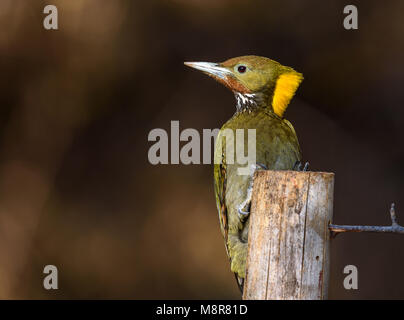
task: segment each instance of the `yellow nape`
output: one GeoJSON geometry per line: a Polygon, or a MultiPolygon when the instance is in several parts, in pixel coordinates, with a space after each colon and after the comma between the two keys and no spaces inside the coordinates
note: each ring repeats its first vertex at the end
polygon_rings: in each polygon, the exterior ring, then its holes
{"type": "Polygon", "coordinates": [[[272,105],[274,111],[278,116],[282,117],[288,105],[299,85],[303,79],[303,75],[300,73],[294,71],[286,73],[280,75],[276,83],[276,84],[273,96],[272,105]]]}

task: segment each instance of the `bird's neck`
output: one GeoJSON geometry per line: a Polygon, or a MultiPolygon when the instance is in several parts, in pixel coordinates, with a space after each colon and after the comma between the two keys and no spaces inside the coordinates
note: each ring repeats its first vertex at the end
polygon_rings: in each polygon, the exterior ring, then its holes
{"type": "Polygon", "coordinates": [[[236,92],[235,90],[234,94],[236,99],[236,113],[248,112],[250,113],[255,110],[263,108],[267,108],[270,100],[267,94],[262,92],[252,93],[244,93],[236,92]]]}

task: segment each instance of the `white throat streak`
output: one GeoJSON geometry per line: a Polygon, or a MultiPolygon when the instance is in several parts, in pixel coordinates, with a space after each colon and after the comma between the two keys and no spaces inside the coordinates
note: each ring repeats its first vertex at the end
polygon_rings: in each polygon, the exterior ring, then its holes
{"type": "Polygon", "coordinates": [[[251,112],[253,108],[258,107],[257,95],[253,94],[249,94],[247,93],[243,94],[239,92],[234,92],[237,103],[236,106],[237,112],[244,112],[246,111],[251,112]]]}

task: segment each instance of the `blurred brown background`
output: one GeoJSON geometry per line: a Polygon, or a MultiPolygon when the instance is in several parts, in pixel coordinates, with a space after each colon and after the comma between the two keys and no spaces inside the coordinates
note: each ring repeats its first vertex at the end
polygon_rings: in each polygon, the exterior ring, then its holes
{"type": "MultiPolygon", "coordinates": [[[[235,102],[231,93],[207,77],[184,67],[182,61],[222,61],[235,56],[252,54],[270,57],[303,73],[306,78],[285,115],[296,127],[305,160],[310,161],[311,170],[336,172],[334,223],[383,225],[390,224],[388,210],[391,202],[396,201],[398,217],[404,223],[404,116],[403,1],[291,1],[169,0],[147,1],[119,0],[53,0],[59,11],[59,31],[46,31],[43,27],[45,1],[0,0],[0,298],[203,298],[240,298],[226,258],[215,206],[211,165],[150,165],[147,156],[149,131],[155,128],[170,129],[170,120],[179,120],[181,128],[218,128],[233,114],[235,102]],[[349,32],[343,28],[343,7],[348,4],[357,4],[359,12],[359,30],[349,32]],[[45,291],[42,286],[44,265],[55,264],[59,270],[59,290],[45,291]]],[[[397,235],[365,234],[345,234],[337,237],[332,244],[330,299],[404,298],[404,237],[397,235]],[[343,267],[350,263],[359,268],[359,291],[343,289],[343,267]]]]}

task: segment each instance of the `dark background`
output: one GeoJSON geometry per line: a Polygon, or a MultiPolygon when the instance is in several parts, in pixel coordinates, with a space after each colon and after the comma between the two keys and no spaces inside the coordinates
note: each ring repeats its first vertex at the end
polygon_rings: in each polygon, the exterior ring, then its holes
{"type": "MultiPolygon", "coordinates": [[[[330,171],[336,173],[334,223],[380,225],[390,224],[388,211],[391,202],[396,201],[398,218],[404,221],[404,169],[403,132],[404,118],[403,1],[302,1],[168,0],[153,1],[107,0],[54,0],[59,12],[59,31],[46,31],[43,27],[45,1],[0,0],[0,298],[240,298],[230,270],[220,232],[213,191],[212,165],[150,165],[146,154],[152,143],[147,141],[148,133],[155,128],[170,129],[170,120],[179,120],[181,128],[218,128],[233,114],[235,102],[232,93],[208,77],[183,66],[183,61],[222,61],[235,56],[252,54],[270,57],[303,73],[306,77],[285,115],[295,126],[303,152],[313,171],[330,171]],[[42,287],[44,265],[55,264],[59,271],[59,290],[47,291],[42,287]],[[359,30],[348,31],[343,28],[343,7],[355,3],[359,11],[359,30]]],[[[332,241],[330,299],[404,299],[404,237],[399,235],[367,234],[344,234],[332,241]],[[357,265],[359,272],[359,290],[345,290],[343,268],[349,264],[357,265]]]]}

